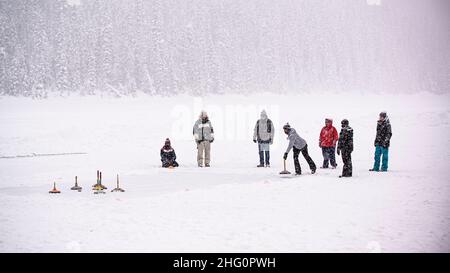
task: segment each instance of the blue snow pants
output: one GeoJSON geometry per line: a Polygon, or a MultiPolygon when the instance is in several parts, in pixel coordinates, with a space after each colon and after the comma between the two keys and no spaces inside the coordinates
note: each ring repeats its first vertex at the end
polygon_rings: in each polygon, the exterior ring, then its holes
{"type": "Polygon", "coordinates": [[[388,160],[389,148],[385,148],[381,146],[376,146],[375,153],[373,170],[378,171],[380,170],[380,160],[382,156],[381,166],[381,170],[383,171],[387,171],[388,167],[388,160]]]}

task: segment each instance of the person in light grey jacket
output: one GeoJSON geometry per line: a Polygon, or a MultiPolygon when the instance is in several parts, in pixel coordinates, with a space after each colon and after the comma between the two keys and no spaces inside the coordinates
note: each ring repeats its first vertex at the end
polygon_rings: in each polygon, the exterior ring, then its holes
{"type": "Polygon", "coordinates": [[[307,145],[306,141],[298,135],[295,129],[290,127],[289,122],[283,126],[283,130],[288,136],[289,143],[286,151],[283,158],[286,160],[289,152],[293,148],[293,155],[295,170],[296,175],[301,175],[301,167],[298,158],[300,151],[309,165],[312,174],[314,174],[316,170],[316,166],[312,159],[308,154],[307,145]]]}
{"type": "Polygon", "coordinates": [[[195,123],[193,127],[193,132],[194,138],[197,144],[197,158],[198,166],[201,167],[205,166],[206,167],[210,167],[210,145],[214,140],[214,130],[207,114],[206,111],[202,111],[198,119],[195,123]]]}
{"type": "Polygon", "coordinates": [[[254,130],[253,142],[258,143],[258,147],[260,163],[257,167],[270,167],[270,145],[273,144],[274,132],[273,122],[269,119],[265,110],[261,111],[260,119],[256,123],[254,130]]]}

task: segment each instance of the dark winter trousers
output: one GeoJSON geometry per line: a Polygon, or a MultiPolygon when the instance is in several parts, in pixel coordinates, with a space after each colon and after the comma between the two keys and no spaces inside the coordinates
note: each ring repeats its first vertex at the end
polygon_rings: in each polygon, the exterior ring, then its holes
{"type": "Polygon", "coordinates": [[[264,165],[264,161],[266,165],[270,165],[270,152],[268,151],[259,151],[259,157],[261,166],[262,165],[264,165]]]}
{"type": "Polygon", "coordinates": [[[352,164],[351,155],[351,151],[345,150],[346,149],[342,150],[341,149],[342,158],[344,166],[343,167],[342,176],[347,177],[351,177],[352,175],[352,164]]]}
{"type": "Polygon", "coordinates": [[[293,147],[293,157],[294,161],[295,169],[296,174],[301,174],[301,168],[298,157],[299,157],[299,153],[301,152],[303,156],[309,165],[311,171],[316,170],[316,166],[311,157],[309,156],[307,148],[307,145],[304,145],[306,146],[302,149],[301,150],[296,148],[297,147],[293,147]]]}
{"type": "Polygon", "coordinates": [[[336,167],[337,166],[335,158],[335,147],[322,147],[322,152],[324,160],[323,163],[323,168],[328,168],[330,162],[332,167],[336,167]]]}
{"type": "Polygon", "coordinates": [[[179,166],[177,162],[174,160],[167,160],[162,162],[162,167],[166,168],[171,167],[177,167],[179,166]]]}

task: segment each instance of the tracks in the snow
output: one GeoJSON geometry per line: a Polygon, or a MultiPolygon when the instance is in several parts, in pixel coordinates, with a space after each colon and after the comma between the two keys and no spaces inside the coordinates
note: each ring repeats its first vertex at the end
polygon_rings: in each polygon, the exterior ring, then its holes
{"type": "Polygon", "coordinates": [[[0,156],[0,159],[4,159],[23,158],[37,157],[54,156],[59,156],[78,155],[85,155],[88,153],[82,152],[71,152],[67,153],[50,153],[46,154],[38,153],[33,153],[25,155],[4,156],[0,156]]]}

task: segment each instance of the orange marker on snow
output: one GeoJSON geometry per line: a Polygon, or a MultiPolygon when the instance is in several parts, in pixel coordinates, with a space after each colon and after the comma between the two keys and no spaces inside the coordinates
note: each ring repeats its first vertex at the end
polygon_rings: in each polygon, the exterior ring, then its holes
{"type": "Polygon", "coordinates": [[[54,186],[52,190],[49,191],[50,194],[55,194],[62,193],[60,191],[56,189],[56,182],[54,182],[54,186]]]}

